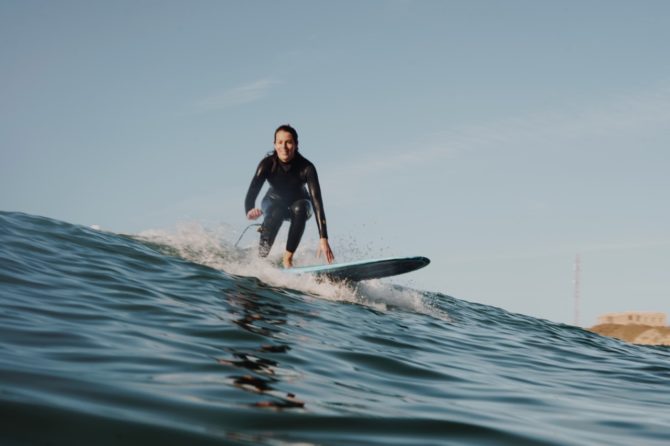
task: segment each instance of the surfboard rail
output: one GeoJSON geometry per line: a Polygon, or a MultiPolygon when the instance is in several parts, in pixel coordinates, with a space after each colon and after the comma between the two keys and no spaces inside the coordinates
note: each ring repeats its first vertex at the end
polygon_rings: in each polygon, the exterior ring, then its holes
{"type": "Polygon", "coordinates": [[[388,277],[411,272],[427,266],[430,262],[428,258],[420,256],[414,257],[396,257],[348,262],[328,265],[319,265],[296,267],[286,270],[293,274],[311,274],[327,278],[331,280],[355,282],[366,280],[388,277]]]}

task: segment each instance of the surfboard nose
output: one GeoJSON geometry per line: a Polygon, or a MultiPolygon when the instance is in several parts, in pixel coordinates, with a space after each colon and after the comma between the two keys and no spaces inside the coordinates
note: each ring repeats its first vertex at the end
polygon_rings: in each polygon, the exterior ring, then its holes
{"type": "Polygon", "coordinates": [[[417,263],[421,263],[421,267],[424,267],[431,263],[430,262],[430,259],[429,259],[426,257],[419,256],[421,257],[416,257],[417,263]]]}

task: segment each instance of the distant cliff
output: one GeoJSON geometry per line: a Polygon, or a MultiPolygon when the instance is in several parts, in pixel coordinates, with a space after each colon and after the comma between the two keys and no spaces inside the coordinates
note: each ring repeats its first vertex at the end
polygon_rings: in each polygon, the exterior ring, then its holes
{"type": "Polygon", "coordinates": [[[624,324],[600,324],[588,329],[603,336],[613,337],[630,343],[646,345],[665,345],[670,346],[670,327],[666,326],[658,326],[624,324]]]}

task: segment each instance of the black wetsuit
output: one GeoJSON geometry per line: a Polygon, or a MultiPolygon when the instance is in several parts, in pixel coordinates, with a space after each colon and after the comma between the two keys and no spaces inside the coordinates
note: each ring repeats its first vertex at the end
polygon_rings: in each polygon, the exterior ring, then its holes
{"type": "Polygon", "coordinates": [[[286,248],[288,252],[294,252],[297,248],[304,231],[306,221],[311,215],[311,208],[313,207],[317,222],[320,238],[328,238],[325,216],[320,187],[316,170],[311,162],[296,152],[294,158],[288,163],[281,162],[275,152],[267,156],[260,162],[248,190],[245,201],[245,209],[247,213],[254,208],[256,199],[265,181],[271,185],[262,201],[261,208],[264,214],[264,219],[261,229],[259,252],[261,256],[267,256],[283,221],[287,219],[291,221],[286,248]]]}

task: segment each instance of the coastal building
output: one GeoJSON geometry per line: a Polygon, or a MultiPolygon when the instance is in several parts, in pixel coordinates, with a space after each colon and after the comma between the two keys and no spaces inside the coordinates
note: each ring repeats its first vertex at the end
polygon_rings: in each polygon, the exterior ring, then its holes
{"type": "Polygon", "coordinates": [[[659,312],[620,312],[616,313],[608,313],[598,317],[598,324],[638,325],[645,325],[657,327],[662,327],[667,326],[667,317],[665,313],[659,312]]]}

